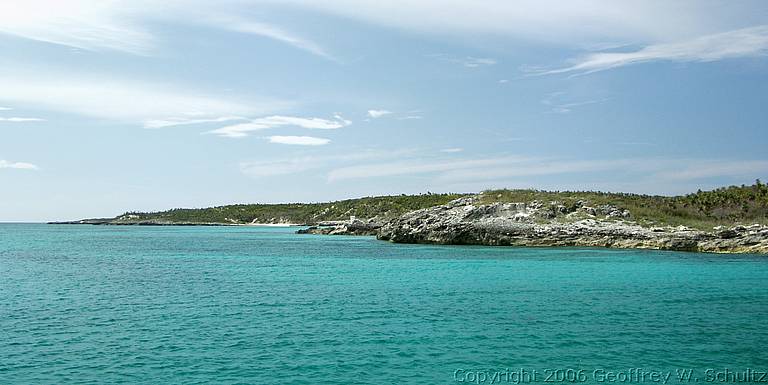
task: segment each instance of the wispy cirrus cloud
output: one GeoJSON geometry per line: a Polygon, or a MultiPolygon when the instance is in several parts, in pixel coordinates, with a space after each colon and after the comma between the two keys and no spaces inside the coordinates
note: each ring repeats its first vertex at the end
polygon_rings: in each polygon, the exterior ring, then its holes
{"type": "Polygon", "coordinates": [[[698,180],[702,179],[726,176],[731,176],[751,178],[755,178],[756,176],[768,174],[768,161],[760,160],[734,161],[701,160],[695,164],[689,164],[675,169],[659,172],[658,176],[666,179],[675,180],[698,180]]]}
{"type": "Polygon", "coordinates": [[[763,56],[768,54],[768,24],[754,27],[713,34],[679,42],[654,44],[632,52],[603,52],[590,54],[578,59],[573,60],[574,64],[564,68],[534,72],[534,74],[548,75],[552,74],[571,73],[586,74],[636,64],[655,61],[695,62],[709,62],[734,58],[763,56]]]}
{"type": "Polygon", "coordinates": [[[245,175],[255,178],[294,174],[316,169],[325,166],[318,162],[317,157],[296,157],[298,158],[264,161],[256,161],[240,162],[239,167],[240,171],[245,175]]]}
{"type": "Polygon", "coordinates": [[[5,160],[0,159],[0,169],[9,169],[32,170],[38,170],[39,168],[38,166],[30,163],[22,162],[12,162],[5,160]]]}
{"type": "Polygon", "coordinates": [[[523,162],[528,158],[512,156],[506,156],[495,158],[463,159],[454,160],[452,159],[418,159],[400,160],[392,162],[370,164],[356,165],[338,168],[330,171],[328,175],[328,181],[334,181],[352,179],[421,174],[439,173],[457,169],[480,169],[495,165],[508,165],[523,162]]]}
{"type": "Polygon", "coordinates": [[[307,118],[288,116],[282,116],[278,115],[255,119],[250,120],[249,122],[231,125],[208,131],[207,133],[223,137],[234,138],[241,138],[249,136],[252,132],[280,127],[289,126],[293,126],[308,129],[315,129],[328,130],[341,128],[350,125],[352,122],[337,114],[332,119],[312,118],[307,118]]]}
{"type": "Polygon", "coordinates": [[[161,23],[182,23],[211,28],[221,29],[270,38],[329,60],[338,61],[318,44],[275,25],[242,19],[238,16],[243,8],[252,5],[238,1],[224,0],[215,4],[196,0],[181,2],[158,0],[144,0],[132,2],[89,0],[72,0],[65,2],[53,0],[29,0],[22,2],[0,2],[0,32],[28,39],[90,51],[110,50],[145,56],[155,54],[162,43],[151,26],[161,23]]]}
{"type": "Polygon", "coordinates": [[[423,119],[423,116],[419,115],[408,115],[399,117],[395,118],[398,120],[418,120],[423,119]]]}
{"type": "Polygon", "coordinates": [[[169,84],[145,82],[139,80],[110,75],[87,74],[73,71],[48,68],[29,68],[22,66],[0,66],[0,101],[47,110],[102,119],[141,124],[154,128],[205,121],[222,121],[237,116],[250,116],[274,112],[292,106],[291,102],[264,97],[252,98],[215,95],[169,84]]]}
{"type": "Polygon", "coordinates": [[[239,164],[240,171],[245,175],[256,178],[286,175],[310,171],[322,170],[337,164],[345,164],[349,162],[379,161],[387,159],[392,159],[414,153],[414,150],[404,149],[399,149],[390,151],[367,149],[352,152],[332,155],[306,155],[304,149],[298,156],[266,160],[260,160],[244,161],[239,164]]]}
{"type": "Polygon", "coordinates": [[[557,104],[551,106],[550,112],[560,114],[564,114],[572,112],[575,108],[587,105],[597,104],[606,102],[609,99],[597,99],[593,100],[589,100],[576,102],[557,104]]]}
{"type": "Polygon", "coordinates": [[[322,47],[318,44],[308,39],[301,37],[274,25],[264,23],[249,21],[239,21],[227,22],[225,22],[217,25],[222,25],[227,29],[243,33],[261,36],[273,39],[287,44],[299,49],[332,61],[338,62],[339,60],[330,54],[322,47]]]}
{"type": "Polygon", "coordinates": [[[610,99],[607,98],[574,101],[574,99],[567,97],[565,92],[553,92],[540,101],[540,102],[549,108],[548,112],[558,114],[566,114],[571,112],[575,109],[579,107],[590,105],[604,103],[610,99]]]}
{"type": "Polygon", "coordinates": [[[308,156],[303,150],[298,156],[279,159],[242,162],[239,166],[244,175],[255,178],[279,176],[310,172],[314,175],[324,175],[328,183],[364,183],[363,179],[397,178],[395,180],[422,180],[430,186],[443,186],[447,191],[458,188],[464,191],[478,191],[494,186],[501,188],[518,186],[526,188],[548,186],[552,188],[603,189],[619,191],[658,193],[662,191],[669,193],[689,192],[693,188],[707,185],[709,177],[738,181],[749,180],[768,173],[768,160],[711,159],[650,157],[646,158],[582,159],[504,155],[479,157],[461,156],[459,150],[441,154],[426,155],[424,150],[414,149],[393,151],[371,150],[335,155],[308,156]],[[620,172],[624,179],[618,178],[610,172],[620,172]],[[564,182],[575,179],[580,183],[564,182]]]}
{"type": "Polygon", "coordinates": [[[433,158],[414,158],[377,163],[361,164],[339,167],[329,171],[327,177],[330,182],[369,178],[398,177],[409,175],[418,175],[431,178],[442,183],[493,183],[512,180],[523,177],[540,177],[554,175],[600,174],[618,171],[631,174],[635,177],[666,184],[677,181],[692,181],[715,177],[730,178],[751,178],[768,173],[768,161],[762,160],[745,161],[725,159],[720,160],[683,158],[639,158],[593,159],[579,160],[541,157],[497,156],[476,158],[466,157],[455,159],[433,158]]]}
{"type": "MultiPolygon", "coordinates": [[[[139,3],[86,0],[74,0],[65,2],[46,0],[30,0],[25,2],[5,1],[0,3],[0,32],[34,40],[86,50],[116,50],[141,55],[147,55],[154,47],[154,40],[150,32],[137,21],[138,16],[143,14],[145,10],[139,3]]],[[[161,10],[165,7],[159,2],[152,6],[153,10],[161,10]]]]}
{"type": "Polygon", "coordinates": [[[330,143],[332,141],[330,139],[314,137],[306,136],[269,136],[269,143],[285,144],[290,145],[313,146],[320,146],[325,145],[330,143]]]}
{"type": "Polygon", "coordinates": [[[208,123],[232,121],[237,120],[248,120],[247,118],[238,116],[222,116],[222,117],[198,119],[190,118],[176,118],[154,119],[148,120],[144,122],[144,128],[162,128],[183,125],[191,125],[208,123]]]}
{"type": "MultiPolygon", "coordinates": [[[[74,0],[65,2],[53,0],[0,1],[0,31],[25,38],[89,50],[115,50],[138,54],[152,54],[162,43],[153,27],[159,24],[185,23],[204,27],[238,31],[273,39],[321,57],[332,58],[320,45],[281,26],[244,19],[240,16],[256,9],[265,13],[276,6],[333,14],[379,25],[450,37],[472,35],[482,35],[532,41],[543,41],[582,47],[608,43],[666,42],[738,28],[753,10],[752,2],[710,1],[705,8],[696,0],[666,1],[656,0],[624,2],[605,0],[575,0],[565,4],[556,0],[486,0],[481,3],[466,1],[452,2],[448,8],[442,0],[420,0],[383,2],[372,0],[332,0],[317,2],[297,0],[224,0],[213,3],[198,0],[178,1],[157,0],[125,1],[74,0]]],[[[467,57],[465,63],[470,67],[487,65],[495,59],[467,57]]]]}
{"type": "Polygon", "coordinates": [[[45,121],[45,119],[39,118],[17,117],[0,117],[0,122],[40,122],[45,121]]]}
{"type": "Polygon", "coordinates": [[[429,57],[433,57],[446,62],[451,63],[458,64],[465,67],[470,68],[475,68],[494,65],[498,63],[496,59],[484,57],[463,56],[457,56],[445,54],[435,54],[433,55],[426,55],[429,57]]]}
{"type": "Polygon", "coordinates": [[[494,65],[498,63],[496,59],[488,58],[467,57],[462,60],[458,62],[466,67],[471,68],[494,65]]]}
{"type": "Polygon", "coordinates": [[[452,1],[448,7],[444,0],[396,0],[385,2],[374,0],[330,0],[309,2],[302,0],[259,0],[308,8],[381,25],[427,34],[453,37],[480,36],[502,37],[535,42],[548,42],[556,45],[583,48],[589,46],[678,41],[689,38],[743,27],[746,20],[755,20],[755,5],[760,2],[747,1],[709,0],[703,7],[700,0],[681,0],[677,1],[657,0],[635,1],[591,0],[575,0],[566,2],[555,0],[516,0],[452,1]]]}
{"type": "Polygon", "coordinates": [[[598,172],[617,171],[635,173],[650,181],[664,185],[671,183],[699,181],[709,178],[753,178],[768,173],[768,161],[758,160],[710,159],[682,158],[624,158],[626,159],[600,160],[589,160],[573,162],[565,162],[560,160],[540,168],[532,168],[523,172],[499,170],[490,170],[484,176],[497,179],[498,175],[512,177],[528,174],[533,175],[598,172]]]}

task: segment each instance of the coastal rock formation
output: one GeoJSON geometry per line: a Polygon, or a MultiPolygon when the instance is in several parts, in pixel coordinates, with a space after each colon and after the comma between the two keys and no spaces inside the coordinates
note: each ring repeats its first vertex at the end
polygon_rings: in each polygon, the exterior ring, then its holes
{"type": "Polygon", "coordinates": [[[480,204],[477,196],[455,200],[445,205],[414,211],[385,223],[378,231],[377,238],[398,243],[426,243],[467,245],[566,246],[632,248],[711,252],[768,253],[768,227],[759,225],[718,228],[711,232],[695,230],[683,226],[675,227],[645,227],[631,220],[631,212],[609,205],[592,207],[583,202],[568,206],[556,202],[504,203],[480,204]]]}
{"type": "Polygon", "coordinates": [[[334,235],[378,235],[378,229],[382,226],[374,219],[366,221],[357,220],[343,221],[331,221],[321,222],[316,226],[312,226],[306,229],[301,229],[296,232],[299,234],[311,234],[334,235]]]}
{"type": "Polygon", "coordinates": [[[489,190],[479,194],[429,194],[370,197],[323,203],[249,204],[219,206],[199,209],[174,209],[158,212],[129,212],[116,217],[52,223],[106,225],[187,226],[246,226],[250,225],[313,226],[299,231],[304,234],[375,235],[380,239],[394,242],[452,244],[535,246],[582,246],[746,253],[768,253],[768,227],[761,225],[739,226],[735,224],[768,223],[768,186],[757,180],[753,186],[733,186],[671,197],[621,193],[524,190],[489,190]],[[662,226],[661,223],[685,223],[698,228],[662,226]],[[715,225],[728,223],[727,228],[715,225]]]}

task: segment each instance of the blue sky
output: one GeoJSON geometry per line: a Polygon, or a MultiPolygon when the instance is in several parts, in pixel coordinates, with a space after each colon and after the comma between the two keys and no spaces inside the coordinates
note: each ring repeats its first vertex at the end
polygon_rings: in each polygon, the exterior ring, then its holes
{"type": "Polygon", "coordinates": [[[589,189],[661,194],[675,194],[768,178],[768,94],[768,3],[761,1],[504,1],[373,0],[281,1],[257,0],[190,1],[0,0],[0,221],[39,221],[116,215],[129,210],[156,210],[236,203],[320,201],[372,195],[431,192],[470,192],[493,188],[589,189]]]}

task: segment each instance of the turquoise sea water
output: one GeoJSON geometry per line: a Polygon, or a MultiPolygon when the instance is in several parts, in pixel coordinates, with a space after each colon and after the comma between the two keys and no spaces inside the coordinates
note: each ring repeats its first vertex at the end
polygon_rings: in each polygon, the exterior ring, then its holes
{"type": "MultiPolygon", "coordinates": [[[[238,383],[371,384],[414,383],[515,383],[515,378],[524,382],[609,383],[602,374],[610,372],[631,374],[631,368],[672,374],[669,383],[679,383],[677,370],[690,370],[704,382],[719,372],[768,371],[768,257],[599,249],[543,249],[396,245],[365,237],[336,237],[292,234],[295,229],[242,227],[119,227],[0,224],[0,384],[150,383],[155,384],[238,383]],[[515,377],[522,371],[538,378],[515,377]]],[[[638,383],[656,383],[648,376],[638,383]]]]}

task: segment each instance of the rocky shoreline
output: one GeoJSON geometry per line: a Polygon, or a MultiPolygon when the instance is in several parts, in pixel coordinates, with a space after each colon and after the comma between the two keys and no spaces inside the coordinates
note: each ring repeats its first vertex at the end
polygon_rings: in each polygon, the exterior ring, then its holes
{"type": "Polygon", "coordinates": [[[458,245],[519,246],[556,247],[601,247],[669,250],[720,253],[768,253],[768,226],[759,225],[718,227],[710,231],[702,231],[680,226],[645,226],[633,221],[631,213],[618,207],[607,205],[593,207],[584,202],[569,206],[556,202],[504,203],[480,204],[477,195],[456,200],[444,205],[413,211],[386,221],[370,220],[364,221],[358,220],[324,224],[299,231],[299,233],[338,235],[375,235],[378,239],[398,243],[416,243],[458,245]]]}
{"type": "Polygon", "coordinates": [[[301,229],[297,231],[297,234],[308,234],[331,235],[356,235],[377,236],[381,227],[380,223],[374,219],[366,221],[356,220],[344,221],[322,222],[315,226],[311,226],[305,229],[301,229]]]}
{"type": "MultiPolygon", "coordinates": [[[[709,232],[681,226],[661,226],[635,220],[630,211],[611,205],[591,205],[585,201],[566,204],[556,201],[535,201],[523,203],[482,203],[482,195],[470,195],[445,204],[408,212],[400,216],[363,219],[352,218],[345,221],[323,221],[302,225],[307,227],[296,232],[302,234],[375,236],[381,240],[397,243],[416,243],[431,244],[544,247],[596,247],[650,249],[721,253],[747,253],[768,254],[768,226],[756,224],[713,228],[709,232]]],[[[130,214],[115,217],[50,223],[64,224],[155,226],[229,226],[270,225],[301,226],[281,217],[270,218],[266,223],[214,222],[173,221],[162,219],[149,219],[130,214]]]]}

